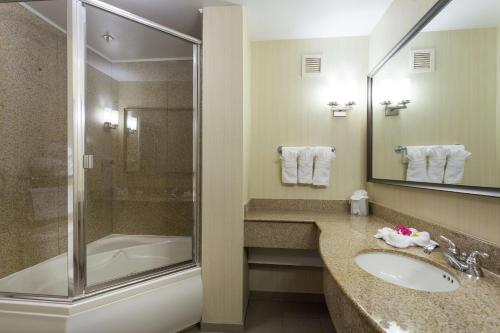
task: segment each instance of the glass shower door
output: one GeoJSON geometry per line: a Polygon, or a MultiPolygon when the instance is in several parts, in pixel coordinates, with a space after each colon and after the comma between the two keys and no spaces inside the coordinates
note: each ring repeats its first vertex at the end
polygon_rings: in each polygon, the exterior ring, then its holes
{"type": "Polygon", "coordinates": [[[72,178],[72,165],[67,161],[73,153],[68,149],[67,68],[67,51],[65,25],[66,1],[49,1],[0,3],[0,200],[0,294],[7,297],[13,294],[40,295],[51,298],[68,296],[67,252],[68,208],[68,185],[72,178]],[[59,21],[47,21],[47,13],[60,12],[59,21]]]}
{"type": "Polygon", "coordinates": [[[193,44],[152,28],[92,6],[86,6],[87,28],[85,118],[85,154],[93,156],[93,167],[86,170],[86,238],[87,286],[97,288],[142,275],[193,263],[195,214],[196,145],[196,109],[193,96],[197,93],[196,79],[197,73],[193,59],[193,44]]]}

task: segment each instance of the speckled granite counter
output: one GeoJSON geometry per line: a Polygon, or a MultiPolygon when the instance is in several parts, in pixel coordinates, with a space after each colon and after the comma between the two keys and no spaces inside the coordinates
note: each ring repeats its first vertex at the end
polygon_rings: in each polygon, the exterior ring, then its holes
{"type": "Polygon", "coordinates": [[[391,332],[500,332],[500,277],[485,270],[485,277],[479,280],[469,279],[466,274],[454,270],[448,266],[440,252],[436,251],[430,255],[424,254],[421,248],[395,249],[378,240],[373,237],[377,229],[391,224],[377,217],[351,217],[348,213],[306,212],[263,209],[247,212],[246,222],[251,223],[261,221],[315,223],[321,232],[319,238],[319,250],[325,264],[325,284],[330,283],[325,289],[325,298],[333,297],[334,307],[332,317],[335,323],[335,315],[341,314],[343,320],[351,321],[352,326],[342,327],[340,331],[350,327],[352,332],[372,331],[391,332]],[[462,286],[455,291],[446,293],[432,293],[403,288],[384,281],[369,274],[356,265],[354,258],[358,253],[372,250],[396,252],[419,258],[432,263],[454,275],[462,286]],[[349,307],[354,313],[348,314],[349,307]],[[341,296],[345,296],[345,300],[340,300],[341,296]]]}

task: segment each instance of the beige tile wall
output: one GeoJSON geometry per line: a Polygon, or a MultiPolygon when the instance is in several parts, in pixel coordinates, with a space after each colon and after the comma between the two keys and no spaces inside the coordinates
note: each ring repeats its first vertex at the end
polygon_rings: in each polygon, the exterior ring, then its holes
{"type": "Polygon", "coordinates": [[[112,207],[113,177],[112,167],[113,163],[112,151],[113,147],[113,137],[111,132],[104,130],[102,113],[105,108],[116,108],[118,101],[118,82],[109,76],[90,65],[87,65],[86,78],[86,110],[87,114],[86,118],[87,152],[94,155],[95,161],[94,168],[87,171],[87,187],[88,191],[87,212],[87,241],[91,242],[106,236],[113,232],[112,207]]]}
{"type": "MultiPolygon", "coordinates": [[[[1,277],[33,265],[67,251],[67,60],[66,35],[32,14],[18,4],[0,4],[0,39],[8,42],[0,44],[0,139],[0,271],[1,277]]],[[[116,131],[106,131],[103,126],[103,110],[107,107],[114,108],[160,106],[176,110],[168,115],[169,120],[165,127],[166,136],[164,145],[177,157],[166,167],[171,174],[162,175],[161,190],[176,188],[176,194],[182,193],[182,188],[191,189],[192,91],[192,61],[182,61],[165,63],[125,64],[106,70],[111,65],[91,54],[92,65],[87,66],[87,92],[86,96],[87,120],[87,148],[95,157],[94,168],[88,172],[88,226],[87,241],[91,242],[112,233],[187,235],[192,233],[192,203],[188,201],[157,200],[169,196],[164,192],[148,201],[113,200],[113,188],[122,186],[123,166],[119,132],[123,127],[116,131]],[[160,77],[168,82],[153,82],[160,77]],[[115,77],[128,81],[119,83],[115,77]]],[[[156,180],[134,179],[147,190],[158,189],[156,180]]]]}
{"type": "Polygon", "coordinates": [[[66,233],[67,217],[67,207],[65,199],[67,195],[66,84],[66,39],[65,35],[49,26],[17,4],[1,3],[0,11],[0,125],[0,277],[22,269],[66,251],[64,237],[66,233]]]}
{"type": "Polygon", "coordinates": [[[249,187],[250,198],[291,199],[346,199],[354,190],[364,186],[365,174],[366,90],[366,74],[368,70],[368,37],[347,37],[319,39],[252,42],[252,92],[250,182],[249,187]],[[282,185],[280,177],[280,156],[277,151],[279,145],[298,146],[335,146],[337,150],[337,159],[332,163],[331,184],[328,188],[317,188],[307,185],[282,185]],[[355,86],[354,97],[357,104],[346,118],[333,118],[327,104],[335,98],[341,100],[349,96],[340,96],[336,86],[341,86],[352,80],[355,86]],[[324,54],[326,74],[322,77],[301,77],[301,59],[303,54],[324,54]]]}
{"type": "Polygon", "coordinates": [[[193,228],[193,206],[191,196],[183,194],[192,192],[192,158],[193,154],[192,137],[193,112],[192,107],[192,61],[166,61],[162,62],[112,64],[113,76],[123,80],[118,83],[118,109],[120,113],[120,127],[113,134],[113,184],[115,191],[113,203],[113,232],[129,234],[183,235],[191,235],[193,228]],[[157,108],[159,109],[138,111],[140,118],[140,140],[141,172],[126,172],[124,148],[124,112],[126,108],[157,108]]]}
{"type": "MultiPolygon", "coordinates": [[[[368,188],[373,201],[401,212],[421,218],[427,219],[436,224],[445,226],[451,229],[470,234],[498,245],[500,244],[500,199],[489,198],[462,194],[456,194],[375,184],[369,184],[368,188]]],[[[376,64],[389,50],[425,13],[437,0],[394,0],[390,7],[370,36],[370,65],[376,64]]]]}

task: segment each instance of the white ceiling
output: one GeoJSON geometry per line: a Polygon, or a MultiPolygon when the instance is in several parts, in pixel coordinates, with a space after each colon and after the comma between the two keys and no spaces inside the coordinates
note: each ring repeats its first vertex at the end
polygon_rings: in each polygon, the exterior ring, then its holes
{"type": "MultiPolygon", "coordinates": [[[[392,0],[227,0],[105,0],[106,2],[171,28],[196,37],[201,38],[202,16],[198,10],[207,6],[240,5],[245,6],[251,40],[290,39],[369,35],[390,4],[392,0]]],[[[113,61],[128,61],[140,59],[190,57],[192,52],[189,44],[183,42],[121,18],[88,7],[87,19],[88,23],[88,45],[98,53],[113,61]],[[101,37],[106,32],[116,38],[107,44],[101,37]]],[[[31,7],[63,29],[66,25],[66,0],[61,0],[30,2],[31,7]]]]}
{"type": "MultiPolygon", "coordinates": [[[[191,44],[141,25],[88,6],[87,11],[87,43],[90,48],[108,60],[114,62],[129,61],[149,59],[160,59],[183,58],[192,56],[192,49],[191,44]],[[114,37],[113,41],[107,43],[101,36],[108,33],[114,37]]],[[[202,15],[198,9],[209,6],[235,5],[225,0],[150,0],[146,1],[130,0],[106,0],[106,2],[186,34],[201,38],[201,29],[202,15]]],[[[27,3],[30,7],[62,30],[66,30],[66,0],[53,0],[51,1],[36,1],[27,3]]]]}
{"type": "Polygon", "coordinates": [[[454,0],[425,27],[424,31],[437,31],[448,30],[469,29],[491,27],[495,27],[500,25],[500,0],[454,0]]]}
{"type": "Polygon", "coordinates": [[[301,39],[306,38],[317,38],[347,36],[365,36],[370,34],[393,0],[240,0],[245,5],[251,40],[301,39]]]}

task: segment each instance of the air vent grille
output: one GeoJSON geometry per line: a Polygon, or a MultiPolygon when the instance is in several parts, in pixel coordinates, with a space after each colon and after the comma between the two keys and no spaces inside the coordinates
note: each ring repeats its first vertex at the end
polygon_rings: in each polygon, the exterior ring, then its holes
{"type": "Polygon", "coordinates": [[[305,77],[312,77],[321,76],[323,73],[323,69],[324,65],[323,60],[323,56],[321,55],[304,55],[302,58],[302,76],[305,77]]]}
{"type": "Polygon", "coordinates": [[[434,49],[424,49],[420,50],[412,50],[410,53],[410,72],[415,73],[419,73],[434,72],[435,68],[435,53],[434,49]]]}

